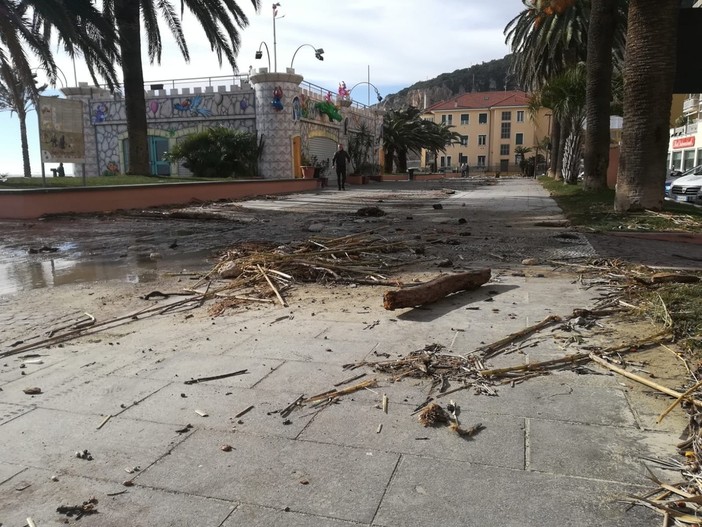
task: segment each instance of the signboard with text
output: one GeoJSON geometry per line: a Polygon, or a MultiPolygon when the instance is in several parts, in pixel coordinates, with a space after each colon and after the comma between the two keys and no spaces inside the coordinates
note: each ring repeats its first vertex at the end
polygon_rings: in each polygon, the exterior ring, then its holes
{"type": "Polygon", "coordinates": [[[41,155],[44,162],[85,163],[85,154],[83,128],[83,105],[82,101],[39,96],[39,119],[41,155]]]}
{"type": "Polygon", "coordinates": [[[673,149],[678,149],[694,147],[695,145],[695,136],[686,137],[673,140],[673,149]]]}

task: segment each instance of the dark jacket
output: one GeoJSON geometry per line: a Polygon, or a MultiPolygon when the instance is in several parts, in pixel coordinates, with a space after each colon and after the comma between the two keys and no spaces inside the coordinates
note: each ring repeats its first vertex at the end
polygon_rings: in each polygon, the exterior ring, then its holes
{"type": "Polygon", "coordinates": [[[349,160],[350,162],[350,157],[348,153],[344,150],[338,150],[334,155],[332,161],[332,165],[342,169],[346,169],[346,161],[349,160]]]}

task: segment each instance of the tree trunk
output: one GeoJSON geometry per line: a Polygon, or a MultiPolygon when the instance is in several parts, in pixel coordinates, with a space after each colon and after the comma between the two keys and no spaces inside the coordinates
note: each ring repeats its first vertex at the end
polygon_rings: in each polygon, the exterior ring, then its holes
{"type": "Polygon", "coordinates": [[[397,164],[397,173],[403,173],[407,171],[407,150],[402,149],[397,152],[398,161],[397,164]]]}
{"type": "Polygon", "coordinates": [[[626,68],[624,74],[624,107],[622,141],[614,207],[617,212],[637,211],[644,209],[661,210],[663,202],[667,152],[669,141],[669,123],[676,58],[676,41],[679,0],[629,0],[626,52],[626,68]]]}
{"type": "Polygon", "coordinates": [[[146,110],[141,51],[140,14],[140,0],[115,0],[115,14],[119,35],[125,96],[125,104],[129,145],[129,161],[126,173],[136,175],[149,175],[150,171],[148,147],[146,110]]]}
{"type": "Polygon", "coordinates": [[[559,118],[559,136],[557,156],[555,160],[555,179],[560,180],[564,179],[565,175],[563,171],[564,167],[564,157],[566,141],[570,133],[570,122],[568,119],[564,119],[562,123],[559,118]]]}
{"type": "Polygon", "coordinates": [[[393,171],[393,164],[394,156],[395,152],[393,147],[388,147],[384,153],[384,172],[390,175],[393,171]]]}
{"type": "Polygon", "coordinates": [[[585,190],[598,190],[607,187],[607,171],[609,160],[610,132],[609,130],[612,71],[612,50],[617,8],[617,2],[610,0],[591,0],[587,50],[587,76],[586,99],[587,124],[585,129],[584,184],[585,190]]]}
{"type": "Polygon", "coordinates": [[[488,268],[481,269],[442,276],[428,282],[398,290],[388,291],[384,294],[384,309],[389,310],[418,306],[434,302],[459,291],[476,289],[490,280],[492,271],[488,268]]]}
{"type": "Polygon", "coordinates": [[[27,135],[26,118],[26,111],[17,111],[20,124],[21,146],[22,153],[24,177],[31,178],[31,170],[27,135]]]}
{"type": "Polygon", "coordinates": [[[557,165],[560,154],[561,126],[559,120],[553,116],[552,127],[550,141],[548,176],[557,179],[562,179],[561,175],[557,170],[557,165]]]}

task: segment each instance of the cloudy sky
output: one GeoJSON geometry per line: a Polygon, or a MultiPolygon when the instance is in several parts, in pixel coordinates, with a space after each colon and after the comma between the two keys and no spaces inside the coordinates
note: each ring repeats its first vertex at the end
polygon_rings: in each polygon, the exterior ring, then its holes
{"type": "MultiPolygon", "coordinates": [[[[278,72],[292,66],[306,81],[334,91],[342,79],[350,89],[355,83],[371,81],[384,97],[418,81],[433,78],[441,74],[502,57],[508,53],[503,32],[506,24],[524,8],[521,0],[388,0],[382,2],[367,0],[282,0],[275,23],[275,47],[272,3],[264,1],[260,13],[256,14],[248,0],[238,1],[249,17],[249,25],[240,33],[241,45],[237,60],[239,72],[246,73],[250,68],[269,67],[264,46],[262,61],[253,58],[263,41],[269,49],[271,71],[276,61],[278,72]],[[302,44],[324,49],[324,61],[316,61],[313,49],[302,44]]],[[[226,62],[221,68],[191,13],[186,10],[183,24],[191,55],[191,63],[185,63],[166,28],[162,32],[164,47],[161,66],[145,66],[145,81],[151,81],[225,75],[233,73],[226,62]]],[[[21,175],[22,167],[18,119],[8,113],[0,113],[0,174],[21,175]]],[[[67,57],[57,57],[67,85],[91,80],[77,60],[75,67],[67,57]]],[[[40,173],[36,114],[32,111],[29,124],[32,173],[40,173]]],[[[367,85],[360,85],[351,93],[354,98],[365,103],[368,96],[367,85]]]]}

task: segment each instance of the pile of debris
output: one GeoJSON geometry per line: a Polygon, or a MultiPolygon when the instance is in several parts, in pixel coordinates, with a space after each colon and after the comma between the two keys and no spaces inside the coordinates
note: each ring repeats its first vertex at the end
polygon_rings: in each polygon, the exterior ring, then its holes
{"type": "Polygon", "coordinates": [[[333,239],[311,239],[305,242],[281,246],[264,243],[242,243],[225,252],[218,263],[195,287],[209,286],[210,292],[219,300],[211,309],[212,314],[219,314],[229,307],[246,302],[278,303],[287,306],[283,293],[296,282],[323,282],[352,283],[368,285],[399,285],[397,281],[389,281],[387,274],[405,264],[411,255],[409,243],[399,241],[392,242],[379,236],[371,236],[367,232],[333,239]],[[405,251],[405,257],[389,255],[405,251]]]}

